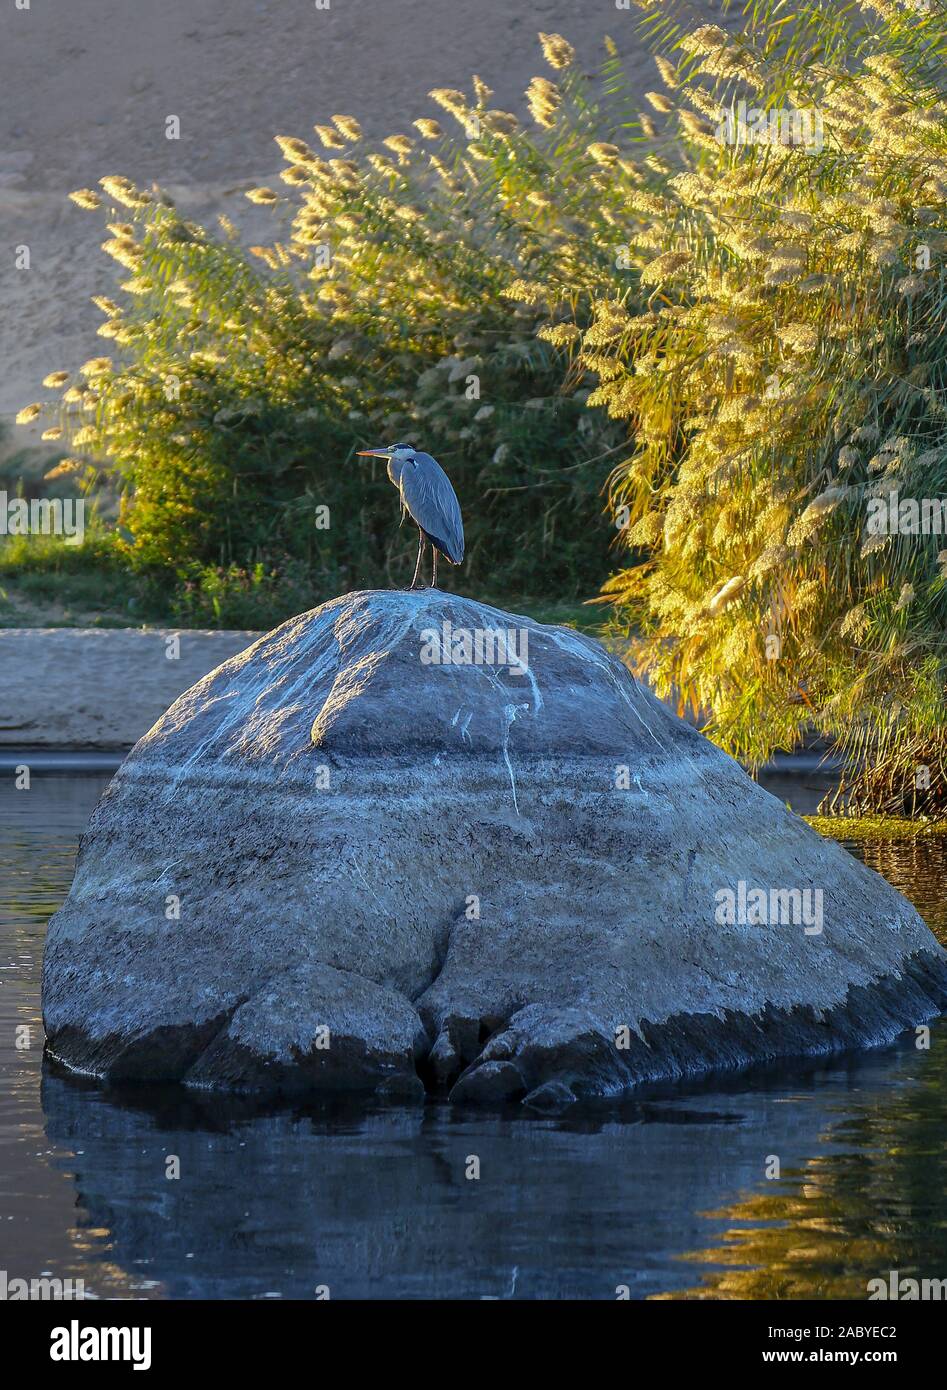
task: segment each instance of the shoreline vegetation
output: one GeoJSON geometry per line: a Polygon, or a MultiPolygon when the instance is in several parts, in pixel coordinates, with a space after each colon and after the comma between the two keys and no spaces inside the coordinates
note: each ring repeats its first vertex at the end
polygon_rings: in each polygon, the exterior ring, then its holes
{"type": "MultiPolygon", "coordinates": [[[[218,592],[207,581],[205,604],[169,609],[153,587],[129,575],[111,543],[95,529],[82,546],[65,547],[57,538],[17,538],[18,545],[0,544],[0,629],[174,627],[189,631],[210,628],[268,631],[286,618],[315,607],[337,594],[322,595],[314,586],[299,585],[298,604],[283,612],[281,594],[273,594],[273,583],[262,571],[234,573],[221,577],[218,592]]],[[[487,605],[526,615],[543,624],[568,626],[600,638],[606,634],[602,608],[584,600],[495,591],[486,585],[474,595],[487,605]]]]}
{"type": "Polygon", "coordinates": [[[467,561],[448,581],[459,592],[540,616],[551,594],[575,623],[626,646],[628,663],[681,711],[703,711],[707,736],[752,768],[818,732],[847,764],[842,811],[937,818],[947,812],[947,560],[942,536],[877,530],[878,509],[947,495],[947,356],[942,316],[947,207],[947,14],[871,0],[839,11],[805,1],[787,26],[776,0],[708,25],[685,0],[635,0],[655,59],[655,89],[642,94],[610,39],[599,75],[582,74],[566,37],[539,34],[546,70],[525,91],[528,120],[493,107],[486,82],[428,93],[438,111],[371,145],[354,115],[332,114],[307,139],[280,133],[281,185],[249,187],[246,199],[274,216],[273,240],[248,246],[229,217],[208,228],[186,219],[165,192],[112,173],[69,196],[105,224],[104,249],[126,276],[111,295],[95,296],[109,353],[51,372],[18,417],[57,451],[41,488],[95,502],[86,557],[66,561],[50,546],[29,557],[16,536],[0,548],[1,620],[59,601],[64,622],[103,578],[102,618],[264,628],[351,588],[396,587],[411,569],[412,535],[393,526],[381,471],[352,467],[355,449],[397,437],[420,442],[446,466],[469,518],[467,561]]]}
{"type": "Polygon", "coordinates": [[[863,841],[882,842],[924,839],[947,836],[947,819],[928,821],[908,818],[865,815],[805,815],[801,818],[824,837],[842,841],[863,841]]]}

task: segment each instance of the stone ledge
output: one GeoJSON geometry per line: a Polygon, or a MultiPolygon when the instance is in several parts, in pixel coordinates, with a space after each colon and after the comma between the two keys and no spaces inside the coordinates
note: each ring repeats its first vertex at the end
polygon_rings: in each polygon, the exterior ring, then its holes
{"type": "Polygon", "coordinates": [[[220,664],[256,641],[262,634],[253,631],[172,629],[72,629],[0,628],[0,747],[126,750],[148,731],[180,694],[220,664]],[[178,638],[179,656],[169,659],[170,641],[178,638]]]}

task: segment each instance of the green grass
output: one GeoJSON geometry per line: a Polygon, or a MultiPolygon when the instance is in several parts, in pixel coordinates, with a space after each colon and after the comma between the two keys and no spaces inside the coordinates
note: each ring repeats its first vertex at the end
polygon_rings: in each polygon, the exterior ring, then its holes
{"type": "Polygon", "coordinates": [[[126,571],[115,538],[103,530],[91,529],[82,545],[67,546],[61,538],[50,536],[7,537],[0,546],[0,627],[38,626],[126,626],[139,620],[137,612],[140,603],[135,584],[126,571]]]}
{"type": "Polygon", "coordinates": [[[913,839],[947,834],[947,820],[913,820],[905,817],[879,816],[843,817],[803,816],[804,820],[824,837],[842,841],[888,841],[909,838],[913,839]]]}
{"type": "Polygon", "coordinates": [[[571,627],[594,636],[599,636],[603,627],[603,613],[601,607],[587,604],[580,600],[561,600],[518,594],[505,594],[501,592],[478,595],[478,599],[491,605],[515,614],[524,614],[540,624],[571,627]]]}
{"type": "MultiPolygon", "coordinates": [[[[0,543],[0,627],[136,626],[145,623],[162,623],[185,627],[212,627],[266,630],[332,596],[315,593],[302,574],[288,569],[281,574],[267,573],[261,566],[251,571],[201,569],[179,590],[128,568],[122,546],[113,532],[93,525],[81,546],[67,546],[59,537],[11,537],[0,543]]],[[[544,624],[568,626],[597,637],[602,634],[603,610],[579,600],[496,591],[477,595],[483,602],[544,624]]]]}

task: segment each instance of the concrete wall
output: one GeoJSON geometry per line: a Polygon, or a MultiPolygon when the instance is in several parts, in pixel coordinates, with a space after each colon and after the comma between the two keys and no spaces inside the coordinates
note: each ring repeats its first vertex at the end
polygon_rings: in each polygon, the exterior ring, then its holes
{"type": "Polygon", "coordinates": [[[0,629],[0,747],[126,749],[147,731],[182,692],[222,662],[251,644],[262,634],[254,632],[159,629],[0,629]],[[175,637],[179,645],[179,656],[172,660],[175,637]]]}

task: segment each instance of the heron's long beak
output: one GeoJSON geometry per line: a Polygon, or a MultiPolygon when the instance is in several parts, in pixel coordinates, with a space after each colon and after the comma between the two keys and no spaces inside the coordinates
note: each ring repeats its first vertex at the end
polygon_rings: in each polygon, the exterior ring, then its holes
{"type": "Polygon", "coordinates": [[[390,457],[390,450],[386,448],[376,448],[360,451],[356,451],[356,456],[365,457],[382,457],[386,459],[390,457]]]}

